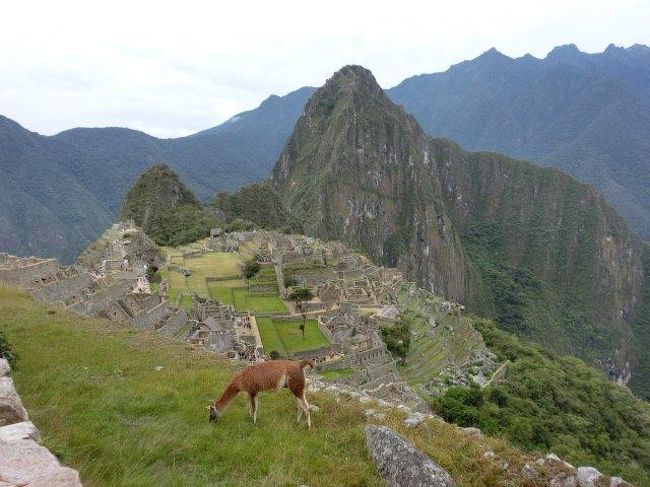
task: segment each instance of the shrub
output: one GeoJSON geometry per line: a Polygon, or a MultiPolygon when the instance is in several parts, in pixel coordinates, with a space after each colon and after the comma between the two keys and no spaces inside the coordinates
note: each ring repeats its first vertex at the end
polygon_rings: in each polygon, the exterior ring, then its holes
{"type": "Polygon", "coordinates": [[[408,321],[404,319],[400,319],[396,324],[381,327],[381,334],[388,350],[394,355],[404,361],[408,352],[410,345],[410,325],[408,321]]]}
{"type": "Polygon", "coordinates": [[[256,258],[252,258],[244,263],[243,273],[246,279],[251,279],[259,272],[261,267],[256,258]]]}
{"type": "Polygon", "coordinates": [[[18,357],[16,353],[11,348],[7,338],[2,330],[0,330],[0,357],[5,359],[13,366],[18,357]]]}

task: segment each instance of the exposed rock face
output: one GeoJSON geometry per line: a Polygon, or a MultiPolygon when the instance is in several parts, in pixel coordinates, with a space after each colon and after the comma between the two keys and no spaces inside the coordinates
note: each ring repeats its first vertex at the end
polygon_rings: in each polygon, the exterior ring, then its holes
{"type": "Polygon", "coordinates": [[[370,72],[359,66],[347,66],[333,76],[309,101],[273,172],[273,184],[287,199],[291,208],[301,217],[306,233],[365,247],[375,261],[398,268],[425,288],[453,299],[462,299],[465,295],[465,261],[458,236],[454,231],[442,201],[442,189],[437,179],[431,177],[434,162],[429,155],[429,139],[420,129],[415,121],[386,97],[370,72]]]}
{"type": "MultiPolygon", "coordinates": [[[[28,418],[26,410],[23,408],[22,403],[14,387],[13,381],[10,376],[0,377],[0,426],[7,425],[27,420],[28,418]]],[[[4,359],[0,359],[0,361],[5,361],[4,359]]]]}
{"type": "Polygon", "coordinates": [[[385,479],[388,486],[393,487],[455,487],[455,483],[448,473],[423,453],[414,447],[408,440],[384,426],[366,425],[366,440],[369,452],[381,475],[385,479]]]}
{"type": "Polygon", "coordinates": [[[615,379],[628,361],[635,363],[627,320],[639,298],[644,275],[641,260],[642,242],[596,191],[556,169],[542,168],[493,153],[468,153],[449,140],[428,138],[414,119],[387,98],[370,72],[359,66],[345,66],[311,97],[271,175],[273,187],[302,222],[305,233],[328,239],[337,239],[365,249],[374,261],[399,268],[408,279],[451,300],[468,304],[470,310],[495,319],[504,327],[550,345],[559,352],[577,354],[593,363],[607,363],[615,379]],[[586,333],[565,333],[569,325],[586,333]],[[594,334],[605,337],[595,344],[590,337],[594,334]]]}
{"type": "Polygon", "coordinates": [[[79,475],[75,470],[62,466],[54,455],[46,448],[37,443],[40,441],[40,435],[34,424],[27,420],[27,413],[22,406],[20,399],[14,388],[9,374],[10,370],[8,362],[0,357],[0,487],[81,487],[79,475]]]}

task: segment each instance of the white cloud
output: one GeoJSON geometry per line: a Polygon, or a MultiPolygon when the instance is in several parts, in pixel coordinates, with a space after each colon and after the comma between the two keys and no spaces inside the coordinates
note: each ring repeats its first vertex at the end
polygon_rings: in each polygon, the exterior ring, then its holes
{"type": "Polygon", "coordinates": [[[209,1],[134,1],[92,2],[86,1],[24,1],[4,3],[0,24],[0,113],[15,119],[29,128],[48,135],[73,126],[127,126],[160,136],[184,135],[218,124],[238,112],[255,107],[271,93],[283,94],[304,85],[319,85],[343,64],[358,63],[370,68],[384,87],[392,86],[410,75],[443,70],[452,64],[471,58],[493,46],[512,57],[529,52],[541,58],[556,44],[574,43],[587,52],[602,51],[610,42],[626,46],[637,42],[650,44],[650,3],[639,0],[622,0],[618,2],[568,1],[419,2],[414,0],[361,2],[334,0],[326,2],[282,1],[215,2],[209,1]]]}

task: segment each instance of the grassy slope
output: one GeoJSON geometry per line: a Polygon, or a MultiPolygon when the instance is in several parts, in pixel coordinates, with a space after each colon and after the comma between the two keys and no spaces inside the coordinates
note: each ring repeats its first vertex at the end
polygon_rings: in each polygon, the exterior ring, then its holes
{"type": "MultiPolygon", "coordinates": [[[[183,344],[99,320],[91,320],[36,304],[26,294],[0,287],[0,329],[4,330],[20,357],[13,378],[32,419],[41,430],[45,443],[66,463],[80,470],[85,486],[214,485],[379,485],[379,480],[363,446],[363,407],[360,403],[323,394],[307,394],[323,410],[313,415],[315,426],[311,433],[294,423],[295,401],[285,392],[262,396],[260,422],[253,428],[245,410],[243,398],[238,397],[217,426],[208,424],[204,405],[225,386],[233,366],[183,344]]],[[[511,485],[535,485],[524,478],[507,478],[497,465],[482,456],[482,444],[447,424],[434,422],[423,428],[405,429],[397,413],[392,412],[386,421],[449,470],[460,486],[489,486],[508,479],[511,485]]],[[[501,441],[484,438],[483,442],[518,471],[525,458],[501,441]]]]}

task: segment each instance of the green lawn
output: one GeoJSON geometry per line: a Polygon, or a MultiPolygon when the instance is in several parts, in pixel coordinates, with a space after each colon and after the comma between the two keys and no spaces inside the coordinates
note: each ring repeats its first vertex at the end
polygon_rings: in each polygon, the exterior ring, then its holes
{"type": "Polygon", "coordinates": [[[286,313],[289,311],[284,303],[280,298],[279,295],[267,296],[249,292],[247,288],[233,288],[232,290],[234,305],[238,311],[244,311],[249,310],[254,313],[267,314],[281,314],[286,313]]]}
{"type": "Polygon", "coordinates": [[[332,369],[318,372],[318,373],[326,379],[333,379],[331,380],[348,377],[354,374],[354,370],[351,368],[341,368],[337,369],[332,369]]]}
{"type": "Polygon", "coordinates": [[[258,327],[265,351],[269,352],[276,349],[280,354],[285,355],[289,353],[313,350],[328,346],[330,344],[327,338],[323,334],[318,326],[316,320],[307,320],[304,340],[299,327],[301,321],[274,320],[264,317],[258,317],[257,320],[258,327]]]}
{"type": "Polygon", "coordinates": [[[235,280],[219,281],[208,282],[208,285],[210,297],[224,304],[230,305],[234,305],[234,297],[232,291],[233,288],[241,288],[244,282],[240,279],[235,280]]]}
{"type": "Polygon", "coordinates": [[[199,295],[205,297],[210,297],[210,291],[206,282],[206,277],[215,277],[219,278],[239,275],[240,271],[239,267],[241,260],[237,254],[222,252],[209,252],[198,257],[178,260],[178,257],[174,257],[174,262],[180,266],[193,272],[187,279],[177,271],[165,271],[162,275],[169,282],[170,288],[169,294],[170,298],[175,297],[180,293],[187,292],[195,292],[199,295]]]}

